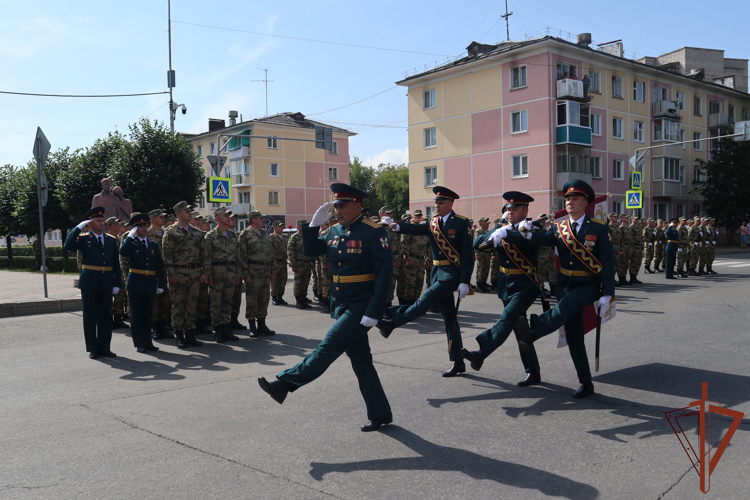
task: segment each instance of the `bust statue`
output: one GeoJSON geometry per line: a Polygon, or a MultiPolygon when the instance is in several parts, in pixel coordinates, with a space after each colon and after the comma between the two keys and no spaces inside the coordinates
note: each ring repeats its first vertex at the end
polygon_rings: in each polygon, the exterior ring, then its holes
{"type": "Polygon", "coordinates": [[[121,188],[115,187],[113,191],[111,188],[111,181],[108,177],[101,180],[102,192],[95,195],[92,200],[91,208],[100,206],[105,208],[104,218],[116,217],[129,222],[130,216],[132,212],[132,204],[131,200],[124,198],[124,194],[121,188]]]}
{"type": "Polygon", "coordinates": [[[115,186],[112,190],[113,194],[118,198],[117,212],[116,216],[120,219],[129,222],[131,214],[133,213],[132,201],[124,197],[124,193],[121,187],[115,186]]]}

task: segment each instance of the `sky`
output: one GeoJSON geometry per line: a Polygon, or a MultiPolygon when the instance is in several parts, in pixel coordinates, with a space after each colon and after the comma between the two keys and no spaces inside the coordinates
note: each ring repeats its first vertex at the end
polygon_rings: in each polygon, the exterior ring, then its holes
{"type": "MultiPolygon", "coordinates": [[[[396,81],[461,55],[470,42],[494,43],[506,39],[504,0],[363,1],[359,0],[278,0],[271,2],[228,0],[172,0],[172,66],[176,73],[175,101],[187,106],[187,114],[177,113],[175,131],[191,133],[207,132],[209,118],[227,119],[229,110],[237,110],[245,120],[266,116],[265,68],[268,73],[268,114],[299,111],[310,118],[354,131],[349,150],[367,165],[408,162],[406,88],[394,86],[396,81]]],[[[0,91],[51,94],[129,94],[167,91],[168,49],[167,0],[131,0],[127,2],[70,0],[0,0],[0,91]]],[[[594,44],[622,38],[627,57],[655,56],[685,46],[725,49],[725,57],[750,58],[750,46],[744,40],[745,23],[750,16],[750,1],[736,0],[717,4],[687,0],[601,2],[573,0],[508,0],[511,41],[548,34],[575,40],[575,33],[591,32],[594,44]]],[[[22,165],[31,159],[35,131],[40,126],[55,148],[85,148],[114,130],[126,133],[129,125],[144,117],[169,123],[168,94],[120,98],[56,98],[0,94],[0,164],[22,165]]]]}

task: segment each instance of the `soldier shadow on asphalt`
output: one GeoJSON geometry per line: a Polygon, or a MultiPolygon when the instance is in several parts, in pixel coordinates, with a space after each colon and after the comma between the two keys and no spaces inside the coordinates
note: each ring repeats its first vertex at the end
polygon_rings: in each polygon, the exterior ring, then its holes
{"type": "MultiPolygon", "coordinates": [[[[584,400],[572,400],[570,388],[547,382],[535,387],[519,388],[515,384],[473,375],[463,375],[467,379],[477,382],[476,386],[495,390],[484,394],[442,399],[427,399],[427,403],[435,409],[450,403],[458,404],[485,401],[496,401],[526,399],[536,400],[528,407],[501,407],[510,418],[529,417],[541,417],[547,412],[605,410],[614,415],[639,420],[639,422],[607,429],[591,430],[586,432],[612,441],[627,443],[621,436],[636,436],[641,439],[673,433],[664,413],[677,408],[664,407],[613,397],[598,393],[584,400]]],[[[652,363],[594,376],[594,382],[684,399],[684,406],[701,398],[702,382],[708,382],[708,395],[711,400],[720,402],[723,407],[733,407],[748,402],[750,398],[742,391],[750,385],[750,377],[660,363],[652,363]]],[[[731,421],[717,415],[712,420],[723,421],[727,425],[731,421]]],[[[740,426],[739,430],[750,431],[750,426],[740,426]]]]}
{"type": "Polygon", "coordinates": [[[598,490],[591,486],[544,470],[491,458],[463,449],[435,444],[400,426],[392,425],[383,428],[381,433],[399,442],[421,456],[415,457],[387,458],[345,463],[330,463],[312,462],[309,474],[317,481],[322,481],[325,475],[331,473],[344,473],[364,471],[403,471],[416,470],[450,472],[459,472],[472,479],[492,481],[502,485],[525,489],[534,489],[545,495],[580,500],[596,499],[600,496],[598,490]]]}

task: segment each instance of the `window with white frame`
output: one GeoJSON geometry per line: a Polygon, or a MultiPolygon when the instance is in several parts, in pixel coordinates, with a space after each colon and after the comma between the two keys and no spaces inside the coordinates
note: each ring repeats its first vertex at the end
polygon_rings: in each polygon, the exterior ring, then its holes
{"type": "Polygon", "coordinates": [[[425,206],[425,210],[424,211],[425,217],[428,221],[433,217],[434,213],[434,206],[425,206]]]}
{"type": "Polygon", "coordinates": [[[221,204],[222,203],[212,202],[211,204],[211,208],[214,209],[220,208],[221,204]]]}
{"type": "Polygon", "coordinates": [[[612,97],[623,98],[623,93],[622,84],[623,82],[622,77],[612,76],[612,97]]]}
{"type": "Polygon", "coordinates": [[[512,157],[512,177],[528,177],[528,155],[517,155],[512,157]]]}
{"type": "Polygon", "coordinates": [[[679,138],[680,142],[684,142],[683,143],[681,146],[683,150],[686,149],[687,144],[683,141],[686,141],[686,130],[684,129],[680,129],[679,132],[679,138]]]}
{"type": "Polygon", "coordinates": [[[239,219],[237,222],[237,228],[238,232],[240,232],[247,228],[248,226],[249,225],[247,220],[245,219],[239,219]]]}
{"type": "Polygon", "coordinates": [[[328,170],[328,180],[338,180],[338,167],[329,167],[328,170]]]}
{"type": "Polygon", "coordinates": [[[644,142],[644,122],[634,121],[634,141],[637,142],[644,142]]]}
{"type": "Polygon", "coordinates": [[[671,158],[663,158],[663,179],[666,180],[676,181],[680,181],[680,168],[679,159],[671,158]]]}
{"type": "Polygon", "coordinates": [[[590,87],[590,92],[601,93],[601,75],[599,71],[589,71],[590,87]]]}
{"type": "Polygon", "coordinates": [[[437,185],[437,166],[431,166],[429,167],[425,167],[424,172],[424,186],[426,187],[433,186],[437,185]]]}
{"type": "Polygon", "coordinates": [[[332,144],[332,148],[329,154],[338,155],[338,145],[337,141],[333,141],[332,144]]]}
{"type": "Polygon", "coordinates": [[[198,199],[198,200],[197,204],[199,209],[204,209],[205,207],[205,198],[202,194],[198,199]]]}
{"type": "Polygon", "coordinates": [[[240,191],[242,192],[238,192],[239,199],[239,203],[248,204],[250,203],[250,191],[240,191]]]}
{"type": "Polygon", "coordinates": [[[698,165],[694,166],[694,171],[693,182],[702,182],[703,180],[703,173],[701,169],[697,166],[698,165]]]}
{"type": "Polygon", "coordinates": [[[216,155],[216,143],[212,142],[211,144],[210,142],[210,154],[212,155],[216,155]]]}
{"type": "Polygon", "coordinates": [[[557,78],[560,79],[569,78],[573,78],[577,77],[577,67],[572,64],[564,62],[557,62],[557,78]]]}
{"type": "Polygon", "coordinates": [[[667,141],[676,142],[680,140],[680,123],[676,121],[658,119],[654,121],[654,141],[667,141]]]}
{"type": "Polygon", "coordinates": [[[589,105],[571,101],[558,101],[557,106],[557,125],[575,125],[585,127],[590,127],[590,110],[589,105]]]}
{"type": "Polygon", "coordinates": [[[602,179],[601,163],[602,157],[591,157],[590,159],[591,165],[591,169],[592,177],[596,179],[602,179]]]}
{"type": "Polygon", "coordinates": [[[527,87],[527,68],[524,64],[523,66],[514,67],[510,69],[511,78],[511,82],[510,86],[511,90],[519,88],[527,87]]]}
{"type": "Polygon", "coordinates": [[[682,111],[686,110],[685,109],[685,94],[681,92],[677,92],[676,95],[676,106],[677,110],[682,111]]]}
{"type": "Polygon", "coordinates": [[[613,212],[617,213],[619,217],[619,214],[623,213],[622,202],[620,201],[613,201],[613,212]]]}
{"type": "Polygon", "coordinates": [[[702,101],[700,97],[696,96],[694,96],[693,103],[693,114],[697,116],[702,116],[702,101]]]}
{"type": "Polygon", "coordinates": [[[278,141],[277,136],[269,136],[267,139],[267,149],[278,149],[278,141]]]}
{"type": "Polygon", "coordinates": [[[666,203],[654,203],[654,210],[653,214],[655,219],[659,219],[667,220],[668,216],[668,208],[666,203]]]}
{"type": "Polygon", "coordinates": [[[613,162],[613,171],[612,169],[613,174],[612,176],[614,180],[624,180],[623,163],[623,159],[614,159],[613,162]]]}
{"type": "Polygon", "coordinates": [[[667,100],[667,90],[666,88],[658,87],[654,87],[653,92],[653,100],[654,102],[665,101],[667,100]]]}
{"type": "Polygon", "coordinates": [[[644,102],[644,92],[645,86],[644,82],[640,82],[636,81],[635,83],[634,81],[634,93],[633,91],[634,96],[634,100],[638,102],[644,102]]]}
{"type": "Polygon", "coordinates": [[[198,145],[197,148],[197,153],[200,159],[204,157],[204,146],[202,145],[198,145]]]}
{"type": "Polygon", "coordinates": [[[528,128],[527,117],[527,110],[519,110],[511,113],[511,132],[516,133],[527,132],[528,128]]]}
{"type": "Polygon", "coordinates": [[[675,208],[676,208],[676,217],[682,217],[686,216],[685,205],[686,204],[677,204],[675,208]]]}
{"type": "Polygon", "coordinates": [[[270,171],[269,176],[274,177],[278,177],[279,175],[279,167],[278,163],[270,163],[270,171]]]}
{"type": "Polygon", "coordinates": [[[424,147],[425,149],[429,148],[436,147],[436,127],[433,127],[424,129],[424,147]]]}
{"type": "Polygon", "coordinates": [[[614,139],[623,139],[623,118],[613,118],[612,131],[612,135],[614,139]]]}
{"type": "Polygon", "coordinates": [[[599,114],[592,114],[591,117],[591,124],[592,134],[597,136],[601,136],[602,135],[601,130],[601,115],[599,114]]]}
{"type": "Polygon", "coordinates": [[[702,142],[698,142],[698,140],[702,139],[702,133],[698,132],[694,132],[693,136],[693,140],[697,142],[693,142],[694,150],[697,151],[702,151],[702,142]]]}
{"type": "Polygon", "coordinates": [[[268,201],[269,205],[279,205],[279,191],[272,190],[267,194],[269,194],[268,201]]]}
{"type": "Polygon", "coordinates": [[[433,88],[423,92],[423,108],[426,109],[436,108],[436,90],[433,88]]]}

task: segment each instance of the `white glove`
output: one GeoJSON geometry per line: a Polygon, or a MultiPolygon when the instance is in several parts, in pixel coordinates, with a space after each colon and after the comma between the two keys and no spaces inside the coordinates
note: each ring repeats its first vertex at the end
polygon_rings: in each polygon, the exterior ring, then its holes
{"type": "Polygon", "coordinates": [[[363,315],[362,320],[361,318],[360,324],[368,328],[375,326],[377,324],[377,320],[363,315]]]}
{"type": "Polygon", "coordinates": [[[697,242],[695,242],[694,245],[697,246],[700,244],[697,242]]]}
{"type": "Polygon", "coordinates": [[[464,283],[460,283],[458,287],[459,297],[460,299],[464,299],[468,294],[469,292],[469,285],[464,283]]]}
{"type": "Polygon", "coordinates": [[[507,230],[504,226],[495,230],[491,235],[489,239],[493,244],[496,248],[500,244],[501,240],[507,236],[507,230]]]}
{"type": "Polygon", "coordinates": [[[703,236],[703,232],[701,230],[699,233],[701,237],[703,236]]]}
{"type": "Polygon", "coordinates": [[[389,225],[393,223],[393,221],[391,217],[386,216],[386,217],[381,218],[380,222],[382,223],[380,224],[387,224],[389,225]]]}
{"type": "Polygon", "coordinates": [[[318,227],[328,222],[329,216],[329,212],[330,202],[326,202],[316,211],[312,218],[310,223],[310,227],[318,227]]]}
{"type": "Polygon", "coordinates": [[[678,252],[682,252],[682,249],[680,248],[678,248],[678,252]]]}
{"type": "Polygon", "coordinates": [[[137,228],[133,228],[128,234],[129,239],[130,238],[133,238],[135,235],[137,231],[137,228]]]}
{"type": "Polygon", "coordinates": [[[156,294],[159,295],[163,293],[164,291],[164,289],[162,288],[157,288],[156,290],[156,294]]]}
{"type": "Polygon", "coordinates": [[[90,218],[89,220],[82,221],[77,227],[78,229],[82,230],[91,222],[90,218]]]}
{"type": "Polygon", "coordinates": [[[719,234],[719,230],[717,229],[715,229],[715,234],[719,235],[717,234],[719,234]]]}
{"type": "Polygon", "coordinates": [[[112,293],[114,294],[112,295],[115,295],[119,293],[120,289],[119,287],[113,287],[112,293]]]}
{"type": "Polygon", "coordinates": [[[531,231],[531,230],[533,226],[531,221],[524,220],[518,227],[519,231],[531,231]]]}
{"type": "Polygon", "coordinates": [[[657,234],[655,230],[653,233],[654,236],[657,234]]]}
{"type": "Polygon", "coordinates": [[[714,241],[711,243],[715,246],[716,245],[716,241],[714,241]]]}
{"type": "Polygon", "coordinates": [[[396,224],[390,228],[395,232],[400,232],[400,226],[397,224],[396,224]]]}
{"type": "Polygon", "coordinates": [[[654,243],[650,242],[649,241],[648,246],[652,246],[653,244],[654,243]]]}
{"type": "Polygon", "coordinates": [[[609,306],[612,296],[602,296],[594,305],[598,312],[600,317],[604,317],[604,316],[609,308],[609,306]]]}

